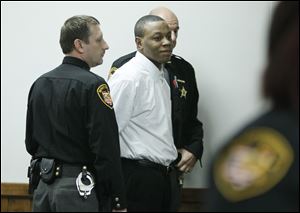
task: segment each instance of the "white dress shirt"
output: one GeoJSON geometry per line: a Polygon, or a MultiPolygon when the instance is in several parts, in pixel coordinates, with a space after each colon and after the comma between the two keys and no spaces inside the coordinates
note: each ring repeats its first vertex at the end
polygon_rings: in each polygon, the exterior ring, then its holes
{"type": "Polygon", "coordinates": [[[177,151],[173,141],[171,117],[171,104],[170,89],[164,77],[163,71],[158,69],[151,61],[142,54],[137,51],[136,56],[117,70],[108,81],[112,98],[117,121],[119,129],[121,153],[121,156],[130,159],[145,159],[167,166],[177,158],[177,151]]]}

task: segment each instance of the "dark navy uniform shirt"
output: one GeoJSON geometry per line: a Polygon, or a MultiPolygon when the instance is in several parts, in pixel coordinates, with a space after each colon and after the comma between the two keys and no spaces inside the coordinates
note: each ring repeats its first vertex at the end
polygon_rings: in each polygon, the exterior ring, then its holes
{"type": "Polygon", "coordinates": [[[260,212],[267,211],[277,211],[281,212],[294,211],[299,211],[299,122],[298,115],[289,110],[279,109],[274,109],[260,116],[260,117],[248,125],[223,147],[218,154],[214,162],[212,169],[212,173],[210,194],[207,201],[211,204],[208,210],[215,211],[242,212],[247,211],[251,212],[256,211],[260,212]]]}
{"type": "Polygon", "coordinates": [[[108,87],[104,79],[89,71],[89,66],[83,61],[77,58],[66,56],[60,66],[38,78],[31,87],[28,99],[27,119],[26,130],[26,150],[35,158],[44,157],[53,158],[62,163],[78,165],[89,165],[93,166],[96,177],[96,188],[98,196],[105,194],[109,194],[112,198],[112,207],[116,209],[124,208],[125,204],[125,197],[121,168],[118,129],[108,87]]]}
{"type": "MultiPolygon", "coordinates": [[[[201,160],[202,155],[203,151],[203,126],[201,122],[197,119],[198,107],[198,102],[199,96],[197,87],[196,83],[195,74],[193,67],[186,61],[180,57],[172,54],[171,60],[165,64],[165,68],[168,70],[170,83],[172,104],[172,122],[174,141],[177,149],[184,148],[194,154],[197,158],[201,160]]],[[[111,75],[120,67],[134,57],[136,52],[133,52],[118,59],[114,62],[111,68],[109,75],[111,75]]]]}

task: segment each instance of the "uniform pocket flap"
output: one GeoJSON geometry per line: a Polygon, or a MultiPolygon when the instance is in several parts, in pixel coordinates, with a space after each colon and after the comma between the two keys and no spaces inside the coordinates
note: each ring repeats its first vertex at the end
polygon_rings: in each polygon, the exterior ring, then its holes
{"type": "Polygon", "coordinates": [[[47,174],[51,172],[52,171],[55,164],[55,163],[54,159],[51,159],[43,158],[40,163],[40,172],[43,174],[47,174]]]}

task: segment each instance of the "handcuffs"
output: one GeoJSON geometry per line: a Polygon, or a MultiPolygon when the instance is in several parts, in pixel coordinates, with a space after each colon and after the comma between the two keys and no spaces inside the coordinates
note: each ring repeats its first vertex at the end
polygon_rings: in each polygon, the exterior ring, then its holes
{"type": "Polygon", "coordinates": [[[91,192],[95,185],[94,179],[90,172],[87,171],[87,167],[83,165],[82,172],[80,172],[76,180],[76,184],[79,195],[84,197],[84,199],[87,199],[87,195],[88,197],[91,193],[91,192]]]}

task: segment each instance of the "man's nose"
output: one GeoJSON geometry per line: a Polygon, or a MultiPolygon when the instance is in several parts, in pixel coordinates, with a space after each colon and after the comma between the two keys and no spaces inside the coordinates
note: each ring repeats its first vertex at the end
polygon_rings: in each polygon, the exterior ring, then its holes
{"type": "Polygon", "coordinates": [[[104,46],[102,47],[106,50],[110,49],[109,48],[109,47],[106,41],[104,41],[104,46]]]}
{"type": "Polygon", "coordinates": [[[171,44],[172,41],[166,37],[164,37],[163,44],[164,46],[168,45],[172,45],[171,44]]]}

